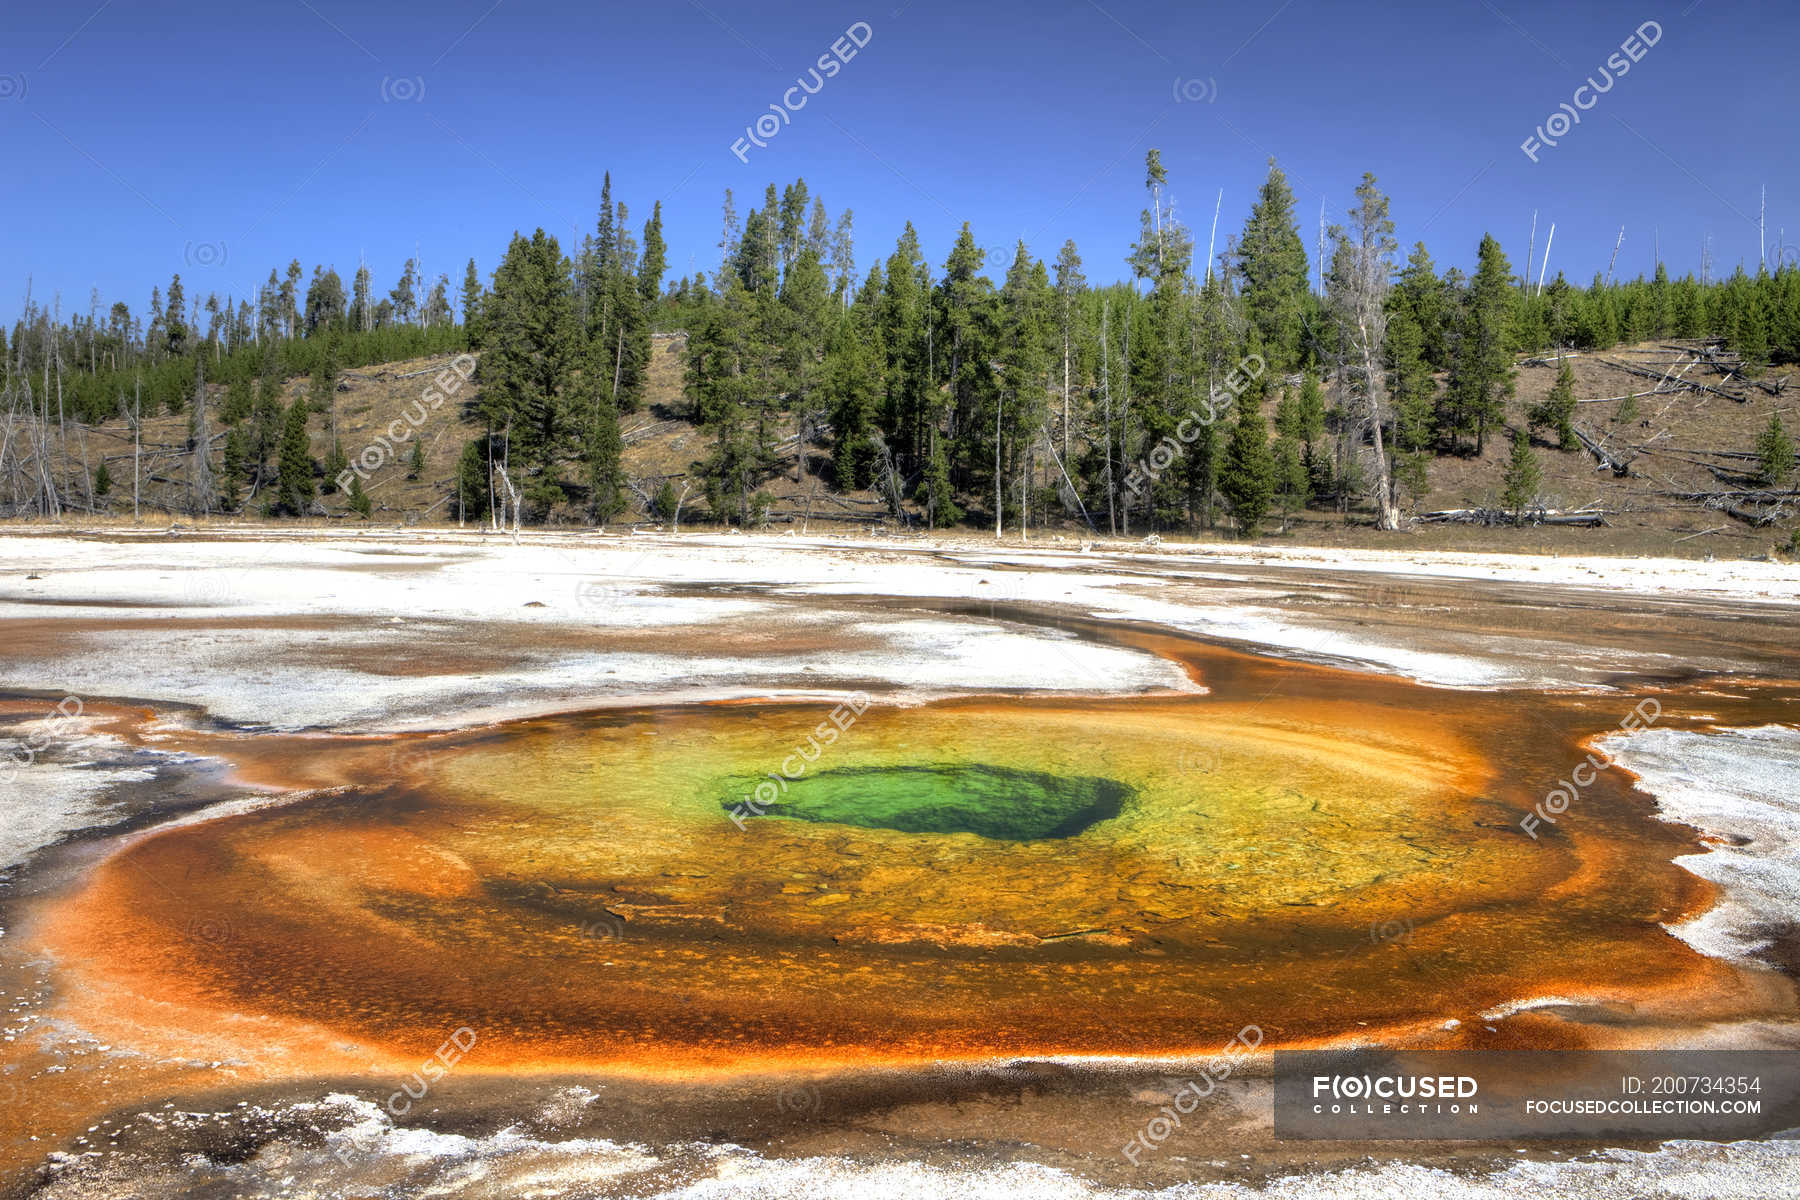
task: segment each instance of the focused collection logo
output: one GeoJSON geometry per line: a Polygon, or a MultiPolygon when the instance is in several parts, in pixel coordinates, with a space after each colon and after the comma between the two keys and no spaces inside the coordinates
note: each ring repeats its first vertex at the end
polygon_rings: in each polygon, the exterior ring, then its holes
{"type": "Polygon", "coordinates": [[[1430,1113],[1435,1114],[1477,1113],[1480,1107],[1472,1101],[1479,1091],[1478,1080],[1468,1075],[1333,1075],[1314,1075],[1311,1082],[1314,1113],[1339,1115],[1408,1116],[1430,1113]]]}

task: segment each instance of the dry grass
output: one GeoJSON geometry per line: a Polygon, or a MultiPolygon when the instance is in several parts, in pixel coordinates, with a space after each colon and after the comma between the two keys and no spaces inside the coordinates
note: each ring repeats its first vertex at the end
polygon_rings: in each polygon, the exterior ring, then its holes
{"type": "MultiPolygon", "coordinates": [[[[1553,508],[1595,507],[1607,511],[1609,527],[1597,529],[1422,526],[1405,535],[1408,548],[1740,557],[1787,552],[1796,519],[1757,529],[1714,509],[1654,493],[1717,491],[1732,486],[1677,451],[1697,449],[1749,451],[1773,412],[1800,432],[1800,391],[1778,395],[1729,383],[1719,372],[1695,369],[1685,378],[1745,392],[1743,402],[1691,391],[1638,398],[1636,419],[1620,421],[1621,401],[1579,404],[1576,421],[1620,450],[1643,447],[1626,479],[1598,467],[1590,454],[1538,445],[1544,500],[1553,508]]],[[[682,390],[684,335],[655,337],[645,406],[622,417],[625,470],[634,485],[625,522],[651,522],[643,504],[666,478],[679,490],[692,482],[691,465],[706,453],[706,436],[690,423],[682,390]]],[[[462,416],[472,389],[466,388],[427,417],[416,437],[424,449],[424,470],[410,478],[408,445],[366,483],[378,523],[438,525],[456,520],[452,490],[458,456],[475,430],[462,416]]],[[[335,398],[339,439],[352,460],[430,387],[436,373],[400,376],[449,364],[446,355],[348,371],[335,398]]],[[[1509,446],[1506,431],[1496,431],[1480,456],[1441,456],[1431,462],[1429,491],[1417,501],[1417,511],[1497,505],[1509,446]]],[[[774,496],[778,524],[809,510],[811,524],[824,528],[855,514],[878,512],[872,493],[832,500],[815,477],[827,464],[816,448],[802,484],[791,447],[766,489],[774,496]]],[[[1650,364],[1657,342],[1571,358],[1577,397],[1617,396],[1653,388],[1654,381],[1615,370],[1606,361],[1650,364]]],[[[1393,545],[1395,536],[1374,531],[1359,513],[1348,522],[1335,513],[1313,510],[1264,535],[1271,540],[1322,545],[1393,545]]],[[[130,512],[130,439],[123,423],[113,422],[88,431],[91,460],[110,459],[116,485],[109,508],[113,517],[130,512]]],[[[1508,425],[1522,427],[1526,410],[1549,393],[1557,374],[1555,366],[1524,366],[1518,372],[1516,395],[1508,404],[1508,425]]],[[[188,418],[184,415],[146,420],[145,443],[184,443],[188,418]]],[[[144,488],[147,519],[155,506],[179,494],[177,483],[149,481],[144,488]]],[[[337,493],[323,497],[332,524],[358,521],[337,493]]],[[[330,450],[325,418],[315,418],[311,449],[322,462],[330,450]]],[[[283,395],[290,400],[305,393],[305,377],[287,381],[283,395]]],[[[580,523],[580,513],[570,506],[552,515],[558,523],[580,523]]],[[[690,490],[687,512],[703,512],[696,485],[690,490]]],[[[1086,531],[1069,521],[1059,531],[1072,538],[1086,531]]]]}

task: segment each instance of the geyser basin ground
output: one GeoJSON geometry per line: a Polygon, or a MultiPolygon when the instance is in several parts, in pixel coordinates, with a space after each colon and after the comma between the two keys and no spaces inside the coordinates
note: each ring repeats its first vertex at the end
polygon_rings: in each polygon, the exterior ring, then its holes
{"type": "MultiPolygon", "coordinates": [[[[0,575],[0,666],[17,699],[0,703],[0,738],[38,728],[67,690],[84,697],[88,721],[31,768],[18,856],[92,826],[13,872],[0,899],[0,1196],[58,1149],[70,1155],[35,1177],[45,1196],[679,1194],[758,1183],[771,1198],[814,1190],[1096,1195],[1236,1184],[1388,1156],[1367,1178],[1370,1193],[1496,1194],[1424,1167],[1514,1158],[1513,1147],[1288,1149],[1271,1139],[1260,1061],[1138,1168],[1117,1152],[1245,1024],[1272,1046],[1362,1040],[1455,1046],[1793,1044],[1793,910],[1770,905],[1760,826],[1745,827],[1729,775],[1694,791],[1708,836],[1657,818],[1701,765],[1740,749],[1726,729],[1795,725],[1800,609],[1770,593],[1776,566],[1496,562],[1492,581],[1405,578],[1403,561],[1263,564],[1261,550],[1169,555],[803,546],[777,539],[544,539],[517,548],[429,534],[411,542],[29,540],[0,575]],[[1517,823],[1648,695],[1683,755],[1643,767],[1648,795],[1608,769],[1533,840],[1517,823]],[[780,796],[811,811],[733,820],[724,780],[767,780],[853,691],[874,701],[780,796]],[[403,1118],[380,1106],[463,1026],[479,1041],[403,1118]],[[1120,804],[1051,837],[1069,811],[1048,781],[1111,781],[1120,804]],[[934,1184],[888,1178],[895,1153],[946,1171],[934,1184]],[[1268,645],[1345,671],[1240,653],[1206,637],[1268,645]],[[593,580],[630,581],[616,604],[583,604],[593,580]],[[1444,691],[1384,677],[1375,662],[1460,687],[1444,691]],[[1701,938],[1753,910],[1752,936],[1701,938]],[[886,780],[885,805],[845,782],[886,780]]],[[[1800,1161],[1765,1146],[1649,1154],[1617,1195],[1649,1195],[1701,1159],[1721,1195],[1752,1197],[1800,1187],[1800,1161]]],[[[1597,1190],[1545,1162],[1545,1190],[1597,1190]]],[[[1759,750],[1771,798],[1788,794],[1759,750]]]]}
{"type": "Polygon", "coordinates": [[[272,1052],[319,1072],[377,1060],[408,1065],[465,1024],[481,1033],[480,1069],[682,1071],[866,1063],[920,1064],[1007,1055],[1178,1058],[1212,1054],[1230,1033],[1253,1021],[1272,1044],[1307,1044],[1360,1032],[1477,1045],[1589,1043],[1631,1012],[1697,1021],[1765,1012],[1780,989],[1697,954],[1663,930],[1706,906],[1710,886],[1670,862],[1693,842],[1681,829],[1654,821],[1617,771],[1602,777],[1545,837],[1530,838],[1517,821],[1542,794],[1515,781],[1566,774],[1584,737],[1615,723],[1619,700],[1484,697],[1238,654],[1157,635],[1124,633],[1122,639],[1177,661],[1212,687],[1210,695],[1126,700],[970,699],[865,711],[763,817],[734,820],[721,782],[765,780],[831,711],[822,705],[695,705],[535,719],[476,733],[388,740],[238,736],[232,752],[247,768],[344,786],[297,803],[163,832],[121,849],[46,924],[43,941],[70,973],[121,1004],[89,1004],[83,1022],[99,1036],[143,1036],[142,1001],[154,997],[173,1052],[225,1057],[220,1013],[272,1052]],[[1481,1015],[1549,996],[1567,998],[1559,1015],[1495,1023],[1481,1015]]]}

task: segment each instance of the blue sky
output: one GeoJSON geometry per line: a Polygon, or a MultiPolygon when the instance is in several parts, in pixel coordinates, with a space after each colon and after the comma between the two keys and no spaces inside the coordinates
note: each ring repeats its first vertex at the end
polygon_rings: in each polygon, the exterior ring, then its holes
{"type": "Polygon", "coordinates": [[[1370,5],[1311,0],[1175,5],[1127,0],[998,3],[878,0],[869,5],[674,0],[622,5],[543,0],[445,0],[432,4],[289,0],[157,4],[81,0],[0,17],[0,126],[8,151],[6,220],[0,223],[0,314],[17,314],[29,274],[37,299],[85,310],[90,287],[143,313],[151,287],[180,270],[189,290],[246,293],[290,257],[351,273],[364,253],[383,292],[412,253],[456,282],[468,256],[489,273],[513,230],[543,226],[564,241],[591,228],[605,169],[637,225],[662,200],[673,272],[713,268],[724,188],[752,203],[767,184],[803,176],[833,211],[854,208],[859,268],[887,253],[910,218],[936,265],[966,218],[999,277],[1017,237],[1047,259],[1072,236],[1093,280],[1118,277],[1142,207],[1144,150],[1160,146],[1180,213],[1204,246],[1221,187],[1220,243],[1241,226],[1270,154],[1290,173],[1310,254],[1321,202],[1336,221],[1365,170],[1389,192],[1402,246],[1423,238],[1441,264],[1471,265],[1479,235],[1491,230],[1521,266],[1535,208],[1540,252],[1555,221],[1551,266],[1583,282],[1605,265],[1622,224],[1621,275],[1649,271],[1656,239],[1675,274],[1696,269],[1708,234],[1717,272],[1757,261],[1759,189],[1767,185],[1770,258],[1780,229],[1800,243],[1799,75],[1780,66],[1800,42],[1800,5],[1673,0],[1667,5],[1466,0],[1370,5]],[[859,20],[868,42],[745,164],[731,144],[859,20]],[[1662,31],[1555,146],[1521,147],[1648,20],[1662,31]]]}

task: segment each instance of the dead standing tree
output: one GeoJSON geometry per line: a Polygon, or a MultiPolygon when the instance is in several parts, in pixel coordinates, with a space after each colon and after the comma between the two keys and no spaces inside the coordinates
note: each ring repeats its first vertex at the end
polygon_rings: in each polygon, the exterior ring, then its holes
{"type": "Polygon", "coordinates": [[[1377,189],[1373,175],[1366,172],[1356,191],[1358,203],[1350,212],[1350,227],[1332,226],[1331,233],[1335,245],[1328,277],[1328,306],[1340,333],[1342,352],[1340,373],[1358,406],[1358,422],[1368,429],[1372,444],[1379,529],[1392,530],[1402,528],[1397,492],[1384,441],[1385,422],[1383,356],[1387,319],[1386,304],[1392,272],[1392,256],[1397,248],[1387,197],[1377,189]]]}
{"type": "Polygon", "coordinates": [[[204,356],[196,356],[196,385],[191,436],[188,507],[190,515],[198,517],[207,515],[213,507],[214,485],[209,453],[211,440],[208,417],[204,373],[204,356]]]}

